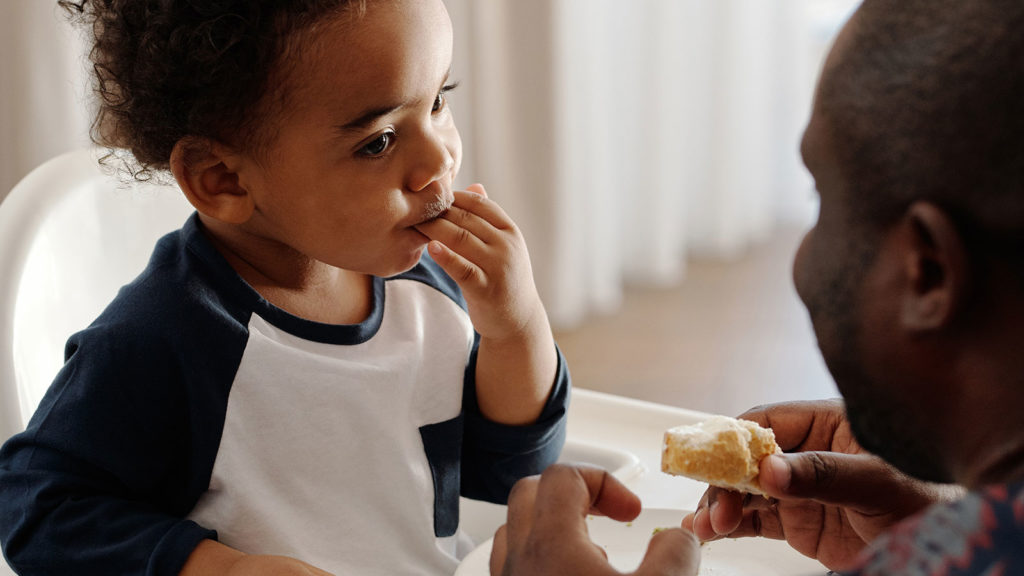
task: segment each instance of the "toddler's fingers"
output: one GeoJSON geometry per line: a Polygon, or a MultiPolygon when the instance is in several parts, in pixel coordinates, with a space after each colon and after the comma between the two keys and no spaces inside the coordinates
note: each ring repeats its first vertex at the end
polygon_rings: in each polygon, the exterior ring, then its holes
{"type": "Polygon", "coordinates": [[[485,281],[483,271],[478,267],[437,240],[431,240],[428,245],[428,250],[432,259],[455,281],[464,292],[470,292],[474,290],[485,281]]]}
{"type": "Polygon", "coordinates": [[[466,190],[483,196],[487,197],[486,191],[483,185],[479,183],[475,183],[467,186],[466,190]]]}
{"type": "Polygon", "coordinates": [[[498,204],[479,194],[472,191],[455,191],[453,206],[463,209],[478,216],[494,228],[501,230],[509,230],[514,229],[515,225],[513,221],[498,204]]]}
{"type": "Polygon", "coordinates": [[[482,219],[473,215],[466,211],[453,207],[445,216],[417,225],[416,229],[432,240],[440,242],[455,252],[475,261],[479,261],[487,255],[488,233],[494,235],[493,229],[489,231],[482,219]]]}

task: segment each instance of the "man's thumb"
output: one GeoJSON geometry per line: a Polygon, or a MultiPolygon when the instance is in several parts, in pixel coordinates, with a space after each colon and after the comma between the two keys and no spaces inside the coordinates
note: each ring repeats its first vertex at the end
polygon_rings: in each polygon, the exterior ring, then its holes
{"type": "Polygon", "coordinates": [[[643,560],[635,573],[638,576],[696,576],[700,565],[700,546],[695,536],[691,533],[680,528],[660,530],[651,540],[643,560]]]}
{"type": "Polygon", "coordinates": [[[884,496],[892,490],[899,474],[890,466],[876,456],[861,454],[857,455],[828,452],[800,452],[767,456],[760,464],[760,474],[759,481],[763,490],[770,496],[780,499],[802,498],[815,500],[825,504],[856,507],[869,506],[885,500],[884,496]]]}

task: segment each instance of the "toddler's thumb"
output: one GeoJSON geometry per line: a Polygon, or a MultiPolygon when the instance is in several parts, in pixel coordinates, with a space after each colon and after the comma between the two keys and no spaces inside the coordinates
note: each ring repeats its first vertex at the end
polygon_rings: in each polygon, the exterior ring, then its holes
{"type": "Polygon", "coordinates": [[[695,536],[690,532],[679,528],[663,530],[654,535],[649,544],[643,560],[635,573],[638,576],[696,576],[700,565],[700,546],[695,536]]]}

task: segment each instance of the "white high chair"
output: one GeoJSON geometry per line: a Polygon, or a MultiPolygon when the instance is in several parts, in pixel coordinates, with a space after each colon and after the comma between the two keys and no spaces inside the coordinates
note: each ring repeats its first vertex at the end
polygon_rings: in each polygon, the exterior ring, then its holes
{"type": "Polygon", "coordinates": [[[181,226],[193,210],[177,187],[135,182],[130,177],[111,174],[97,160],[107,151],[96,148],[83,148],[56,157],[41,165],[20,181],[0,204],[0,443],[23,428],[62,364],[64,343],[73,332],[85,328],[115,295],[118,289],[142,271],[158,237],[181,226]]]}

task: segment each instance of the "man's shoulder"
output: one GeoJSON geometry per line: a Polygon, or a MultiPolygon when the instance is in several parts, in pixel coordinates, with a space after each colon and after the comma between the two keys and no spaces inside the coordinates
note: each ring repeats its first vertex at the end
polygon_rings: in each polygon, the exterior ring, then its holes
{"type": "Polygon", "coordinates": [[[850,574],[866,575],[898,574],[910,576],[969,576],[991,574],[1024,574],[1024,482],[1011,485],[991,486],[981,491],[971,492],[958,501],[934,505],[920,514],[905,521],[877,540],[867,551],[861,569],[850,574]]]}

